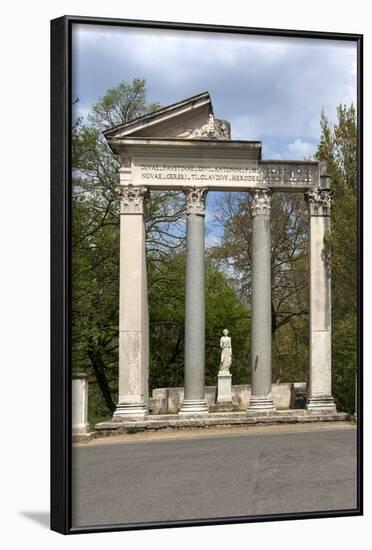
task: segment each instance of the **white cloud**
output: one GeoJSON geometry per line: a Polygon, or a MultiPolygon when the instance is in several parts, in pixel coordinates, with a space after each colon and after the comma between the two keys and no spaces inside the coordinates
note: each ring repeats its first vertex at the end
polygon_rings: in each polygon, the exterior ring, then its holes
{"type": "Polygon", "coordinates": [[[74,27],[73,37],[74,95],[78,96],[85,113],[91,104],[104,94],[107,89],[122,80],[131,81],[134,77],[146,78],[149,100],[168,104],[206,90],[211,93],[216,115],[231,122],[233,139],[262,140],[265,158],[287,158],[291,154],[301,158],[313,153],[320,134],[320,115],[323,107],[330,119],[335,119],[337,105],[342,102],[347,104],[356,99],[356,47],[350,42],[224,34],[109,27],[83,25],[74,27]]]}
{"type": "Polygon", "coordinates": [[[312,143],[307,142],[302,140],[301,138],[296,138],[293,142],[288,144],[287,147],[288,151],[292,154],[293,159],[301,159],[308,158],[314,155],[316,151],[316,146],[312,143]]]}

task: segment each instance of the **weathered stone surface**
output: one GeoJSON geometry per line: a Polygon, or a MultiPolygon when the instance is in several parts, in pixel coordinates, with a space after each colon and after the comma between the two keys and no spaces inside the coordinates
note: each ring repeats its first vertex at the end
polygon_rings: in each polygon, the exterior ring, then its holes
{"type": "MultiPolygon", "coordinates": [[[[206,198],[208,190],[207,188],[199,187],[189,187],[182,188],[186,199],[185,203],[186,209],[186,215],[195,214],[202,216],[205,216],[205,208],[206,198]]],[[[204,228],[203,230],[203,235],[199,236],[204,240],[204,228]]]]}
{"type": "Polygon", "coordinates": [[[278,161],[262,160],[262,144],[258,141],[231,141],[230,136],[230,126],[229,121],[218,119],[214,116],[211,97],[205,92],[115,127],[104,132],[106,138],[113,151],[120,155],[122,163],[120,174],[121,184],[131,183],[135,186],[146,186],[150,189],[172,189],[185,186],[206,186],[210,189],[235,191],[258,187],[267,188],[304,190],[319,187],[319,161],[278,161]]]}
{"type": "Polygon", "coordinates": [[[149,349],[148,307],[144,215],[144,197],[147,190],[140,189],[121,187],[120,245],[120,297],[119,320],[119,394],[117,407],[114,413],[115,420],[128,416],[144,417],[148,412],[148,371],[149,349]]]}
{"type": "Polygon", "coordinates": [[[331,216],[331,205],[334,194],[334,191],[330,189],[315,188],[315,189],[310,190],[305,194],[305,199],[309,206],[309,211],[311,216],[331,216]]]}
{"type": "Polygon", "coordinates": [[[128,185],[119,185],[118,189],[120,196],[121,214],[144,214],[144,200],[148,191],[145,187],[141,186],[136,187],[130,184],[128,185]]]}
{"type": "Polygon", "coordinates": [[[187,219],[186,224],[186,276],[185,299],[185,366],[184,379],[185,383],[184,396],[179,412],[180,415],[208,414],[208,405],[205,397],[204,388],[205,366],[205,279],[204,222],[205,204],[207,189],[185,189],[187,219]]]}
{"type": "Polygon", "coordinates": [[[214,405],[210,406],[209,411],[212,412],[237,412],[239,411],[239,407],[238,403],[233,401],[225,402],[221,401],[217,401],[214,405]]]}
{"type": "Polygon", "coordinates": [[[72,373],[72,431],[73,435],[83,435],[87,433],[89,428],[88,419],[88,375],[84,373],[72,373]]]}
{"type": "MultiPolygon", "coordinates": [[[[303,190],[319,184],[319,166],[317,162],[310,162],[306,165],[287,161],[261,161],[257,159],[247,160],[247,147],[241,150],[241,158],[237,158],[237,152],[235,151],[236,158],[224,159],[222,150],[214,151],[214,146],[211,147],[208,157],[188,156],[182,149],[181,143],[174,157],[155,156],[150,150],[147,158],[135,155],[131,156],[131,178],[134,186],[146,186],[150,189],[170,189],[189,185],[206,186],[211,190],[230,191],[254,188],[290,190],[303,190]]],[[[224,156],[231,156],[231,151],[226,151],[224,156]]],[[[174,142],[171,147],[175,148],[174,142]]]]}
{"type": "Polygon", "coordinates": [[[217,403],[232,403],[232,375],[227,372],[220,372],[218,376],[217,403]]]}
{"type": "Polygon", "coordinates": [[[132,429],[153,430],[175,428],[218,426],[229,425],[234,426],[238,425],[243,426],[262,424],[298,423],[319,422],[342,421],[350,420],[350,415],[343,413],[317,411],[319,412],[287,410],[269,414],[264,412],[253,415],[249,415],[245,412],[238,412],[212,413],[206,416],[184,417],[177,414],[173,415],[153,415],[145,420],[128,420],[121,422],[103,422],[96,424],[95,428],[104,434],[125,432],[132,429]]]}
{"type": "Polygon", "coordinates": [[[325,250],[325,238],[330,229],[330,213],[333,191],[324,187],[329,184],[327,175],[321,175],[321,187],[307,192],[305,198],[309,207],[310,239],[309,269],[310,275],[309,301],[310,305],[309,342],[309,380],[307,409],[312,410],[336,410],[332,395],[331,362],[331,279],[329,258],[325,250]]]}
{"type": "MultiPolygon", "coordinates": [[[[293,383],[286,383],[272,384],[271,392],[276,409],[281,410],[286,410],[292,408],[305,407],[304,400],[304,396],[306,396],[306,383],[302,382],[297,382],[293,383]]],[[[153,414],[162,413],[177,413],[184,396],[184,391],[183,387],[174,387],[172,388],[158,388],[153,390],[149,405],[153,414]]],[[[231,385],[233,406],[236,405],[240,411],[246,411],[251,397],[251,389],[250,385],[231,385]]],[[[208,408],[212,410],[217,402],[217,386],[205,386],[205,398],[208,404],[208,408]]]]}
{"type": "MultiPolygon", "coordinates": [[[[150,397],[149,400],[149,410],[151,414],[166,414],[168,411],[168,403],[166,398],[158,398],[150,397]]],[[[177,409],[175,410],[178,410],[178,406],[177,409]]]]}
{"type": "Polygon", "coordinates": [[[208,139],[225,140],[231,140],[231,134],[230,123],[225,120],[215,119],[213,114],[210,114],[207,122],[198,128],[194,128],[193,130],[185,131],[184,133],[179,135],[179,137],[184,137],[190,139],[200,139],[204,138],[208,139]]]}
{"type": "Polygon", "coordinates": [[[252,298],[251,353],[251,379],[252,393],[248,408],[258,410],[275,410],[271,392],[272,381],[271,364],[271,308],[271,229],[270,225],[271,191],[267,189],[256,189],[253,196],[252,207],[253,222],[252,227],[252,298]]]}
{"type": "Polygon", "coordinates": [[[204,92],[170,105],[163,107],[145,115],[117,126],[104,132],[109,142],[112,138],[142,137],[143,136],[176,138],[189,139],[199,139],[203,138],[214,139],[230,139],[230,131],[229,124],[225,121],[215,120],[213,113],[213,109],[211,99],[208,92],[204,92]]]}
{"type": "Polygon", "coordinates": [[[223,335],[220,339],[221,357],[219,374],[224,373],[229,374],[229,370],[231,366],[232,362],[232,345],[231,338],[227,329],[223,329],[223,335]]]}

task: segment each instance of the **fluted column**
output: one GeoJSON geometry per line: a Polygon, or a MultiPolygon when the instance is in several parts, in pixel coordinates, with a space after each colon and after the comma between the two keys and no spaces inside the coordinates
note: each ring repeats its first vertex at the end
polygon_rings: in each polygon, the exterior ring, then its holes
{"type": "Polygon", "coordinates": [[[331,363],[331,279],[329,257],[325,250],[324,239],[330,228],[331,205],[333,192],[329,187],[327,176],[321,176],[321,187],[310,190],[305,194],[305,199],[308,204],[309,212],[309,225],[310,251],[309,255],[310,267],[310,293],[309,297],[310,307],[309,334],[309,372],[308,395],[306,409],[311,410],[336,410],[332,394],[331,363]]]}
{"type": "Polygon", "coordinates": [[[123,417],[144,417],[148,412],[148,372],[149,350],[148,306],[145,243],[145,231],[144,212],[146,191],[146,187],[136,187],[130,185],[120,185],[119,189],[121,200],[120,229],[120,274],[119,339],[119,393],[118,402],[114,415],[114,421],[123,417]]]}
{"type": "Polygon", "coordinates": [[[271,231],[270,223],[271,195],[270,189],[256,189],[253,193],[253,199],[251,207],[252,215],[252,283],[251,287],[252,293],[252,317],[251,336],[252,340],[251,351],[252,368],[251,379],[251,395],[248,412],[263,411],[271,412],[275,410],[272,399],[271,332],[271,231]]]}
{"type": "Polygon", "coordinates": [[[184,398],[179,413],[183,415],[206,414],[208,410],[204,387],[205,379],[205,256],[204,233],[205,201],[207,193],[207,188],[188,188],[184,190],[186,201],[186,212],[187,216],[186,225],[186,277],[185,300],[185,333],[184,398]]]}

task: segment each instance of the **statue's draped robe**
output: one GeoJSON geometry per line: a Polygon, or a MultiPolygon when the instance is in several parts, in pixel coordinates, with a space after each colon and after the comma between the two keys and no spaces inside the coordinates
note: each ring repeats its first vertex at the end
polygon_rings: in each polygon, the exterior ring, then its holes
{"type": "Polygon", "coordinates": [[[220,340],[220,347],[222,348],[220,370],[226,371],[230,368],[232,360],[231,338],[223,336],[220,340]]]}

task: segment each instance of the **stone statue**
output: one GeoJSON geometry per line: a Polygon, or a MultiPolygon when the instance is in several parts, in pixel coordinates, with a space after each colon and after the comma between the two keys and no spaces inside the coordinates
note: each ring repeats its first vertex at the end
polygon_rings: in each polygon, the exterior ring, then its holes
{"type": "Polygon", "coordinates": [[[227,140],[231,140],[231,130],[230,123],[226,120],[218,119],[214,118],[214,114],[210,114],[208,121],[204,125],[199,128],[187,129],[182,136],[183,137],[198,139],[200,138],[204,139],[227,140]]]}
{"type": "Polygon", "coordinates": [[[223,329],[223,335],[220,339],[221,354],[220,373],[229,373],[229,369],[231,365],[232,361],[232,352],[231,339],[228,335],[228,329],[223,329]]]}

